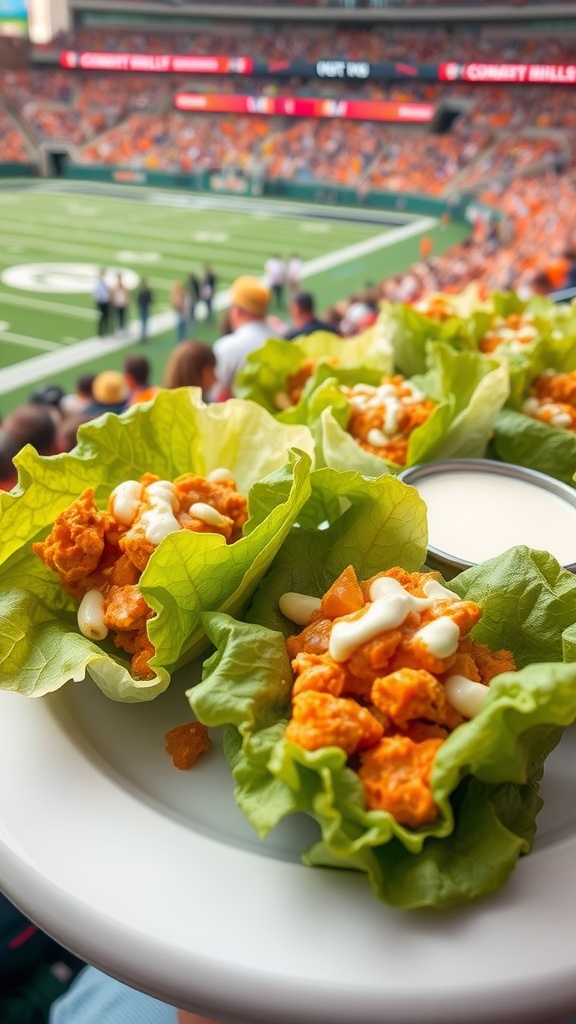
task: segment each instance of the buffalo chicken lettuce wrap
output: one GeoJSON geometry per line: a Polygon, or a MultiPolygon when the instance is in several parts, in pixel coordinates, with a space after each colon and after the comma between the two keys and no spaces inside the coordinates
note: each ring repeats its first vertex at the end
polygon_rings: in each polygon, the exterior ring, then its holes
{"type": "Polygon", "coordinates": [[[362,522],[376,529],[376,509],[365,507],[355,521],[358,545],[354,553],[336,523],[315,537],[313,531],[296,531],[288,540],[256,594],[245,622],[220,614],[205,615],[207,629],[217,649],[206,665],[203,681],[187,695],[198,718],[208,726],[226,724],[225,749],[235,779],[237,803],[262,837],[288,814],[303,811],[319,824],[319,840],[303,855],[305,863],[365,871],[377,896],[400,908],[451,906],[488,894],[504,883],[520,856],[531,851],[541,802],[538,791],[545,759],[576,716],[576,580],[548,554],[521,547],[466,571],[446,586],[437,574],[419,571],[417,556],[420,522],[414,505],[412,540],[399,535],[393,564],[395,524],[389,520],[384,487],[405,487],[390,476],[379,481],[387,542],[376,547],[363,538],[362,522]]]}
{"type": "MultiPolygon", "coordinates": [[[[315,438],[317,463],[340,470],[352,467],[368,476],[377,476],[387,471],[396,473],[407,467],[441,458],[466,457],[477,458],[485,455],[497,416],[508,396],[509,384],[507,366],[473,352],[457,352],[445,344],[439,343],[430,348],[428,372],[408,379],[400,374],[382,377],[375,384],[361,371],[344,375],[336,369],[320,368],[298,408],[300,421],[308,424],[315,438]]],[[[278,418],[286,422],[297,422],[295,410],[278,418]]]]}
{"type": "Polygon", "coordinates": [[[534,345],[531,351],[516,355],[508,360],[510,372],[511,391],[506,406],[496,418],[493,441],[493,451],[501,460],[544,472],[570,485],[576,468],[576,333],[565,335],[558,331],[534,345]]]}
{"type": "Polygon", "coordinates": [[[393,372],[392,351],[388,343],[383,340],[378,320],[373,326],[358,336],[344,340],[334,334],[320,331],[293,341],[270,338],[261,349],[249,354],[245,366],[238,375],[235,387],[238,397],[254,400],[273,414],[288,413],[282,417],[287,422],[304,422],[297,412],[292,419],[291,409],[299,404],[309,390],[315,386],[314,377],[317,372],[338,368],[344,380],[354,383],[359,379],[358,372],[362,371],[365,381],[377,383],[383,375],[393,372]]]}
{"type": "Polygon", "coordinates": [[[149,700],[167,688],[173,671],[201,653],[209,643],[201,622],[202,611],[221,609],[240,616],[310,494],[311,438],[306,428],[280,425],[256,404],[234,400],[222,405],[204,406],[197,388],[162,392],[148,405],[136,406],[123,416],[107,415],[81,428],[77,447],[70,454],[42,458],[29,446],[15,459],[20,481],[13,491],[0,497],[3,544],[0,559],[0,687],[37,697],[88,674],[110,698],[126,701],[149,700]]]}

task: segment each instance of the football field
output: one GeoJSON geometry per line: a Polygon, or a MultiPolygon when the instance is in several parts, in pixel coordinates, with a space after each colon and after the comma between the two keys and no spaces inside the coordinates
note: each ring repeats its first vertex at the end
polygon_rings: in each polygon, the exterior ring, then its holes
{"type": "MultiPolygon", "coordinates": [[[[241,273],[262,275],[266,259],[275,253],[285,258],[297,252],[303,260],[303,286],[315,294],[319,311],[365,286],[408,267],[418,256],[420,239],[426,234],[433,238],[435,253],[443,250],[466,234],[463,225],[440,226],[434,218],[266,200],[184,193],[86,183],[16,182],[0,186],[0,413],[4,413],[26,399],[38,384],[50,382],[72,391],[78,373],[120,367],[128,351],[142,350],[150,358],[157,383],[175,339],[174,317],[169,300],[171,285],[194,271],[200,278],[207,263],[217,276],[216,317],[212,323],[203,322],[202,303],[193,336],[208,342],[219,336],[220,311],[227,308],[229,284],[241,273]],[[147,346],[138,345],[139,331],[134,302],[126,332],[103,339],[96,338],[96,313],[91,293],[99,267],[106,267],[112,279],[119,271],[130,291],[134,292],[141,276],[146,278],[154,296],[147,346]]],[[[271,310],[287,320],[287,309],[271,310]]]]}

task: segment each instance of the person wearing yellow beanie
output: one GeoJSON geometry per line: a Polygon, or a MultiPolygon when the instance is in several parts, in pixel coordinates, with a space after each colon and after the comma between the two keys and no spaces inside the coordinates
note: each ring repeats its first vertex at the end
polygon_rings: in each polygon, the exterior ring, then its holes
{"type": "Polygon", "coordinates": [[[261,347],[274,332],[267,323],[266,319],[270,302],[270,289],[256,277],[251,275],[242,275],[235,280],[230,289],[230,301],[229,318],[231,331],[214,343],[217,385],[215,395],[218,401],[232,396],[236,375],[243,366],[249,353],[261,347]]]}

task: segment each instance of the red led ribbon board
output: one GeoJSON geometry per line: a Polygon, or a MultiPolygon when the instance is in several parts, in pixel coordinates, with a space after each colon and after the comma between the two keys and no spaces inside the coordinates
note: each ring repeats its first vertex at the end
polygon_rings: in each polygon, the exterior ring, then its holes
{"type": "Polygon", "coordinates": [[[445,81],[462,81],[480,83],[539,84],[576,85],[576,65],[524,64],[473,63],[461,64],[454,62],[448,62],[438,65],[438,79],[445,81]]]}
{"type": "Polygon", "coordinates": [[[432,104],[344,100],[309,98],[199,94],[183,92],[175,95],[174,104],[178,110],[193,112],[257,114],[267,116],[278,116],[351,119],[394,122],[406,122],[427,123],[433,118],[435,108],[432,104]]]}
{"type": "Polygon", "coordinates": [[[137,72],[212,74],[252,74],[254,63],[252,57],[205,56],[190,55],[148,54],[105,52],[91,52],[63,51],[59,56],[60,67],[70,69],[137,72]]]}

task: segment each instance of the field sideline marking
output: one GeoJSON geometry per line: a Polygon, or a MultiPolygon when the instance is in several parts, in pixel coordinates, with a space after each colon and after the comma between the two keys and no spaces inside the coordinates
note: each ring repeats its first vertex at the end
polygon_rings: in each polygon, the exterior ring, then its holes
{"type": "Polygon", "coordinates": [[[44,349],[47,351],[53,351],[55,350],[62,351],[60,343],[47,341],[16,333],[9,331],[0,331],[0,341],[4,341],[9,342],[27,347],[32,347],[38,349],[44,349]]]}
{"type": "MultiPolygon", "coordinates": [[[[28,385],[76,366],[88,363],[93,359],[129,347],[140,339],[140,327],[138,321],[131,321],[123,336],[106,338],[92,337],[67,348],[41,355],[0,370],[0,395],[8,393],[23,385],[28,385]]],[[[413,223],[381,234],[308,261],[303,265],[301,277],[306,279],[358,257],[369,254],[430,230],[438,224],[437,218],[425,217],[413,223]]],[[[175,318],[172,309],[151,316],[148,326],[148,338],[153,337],[175,328],[175,318]]],[[[229,289],[217,293],[212,307],[217,311],[227,308],[229,301],[229,289]]]]}
{"type": "Polygon", "coordinates": [[[0,306],[4,303],[27,308],[35,308],[47,312],[63,314],[67,316],[94,321],[96,317],[96,312],[80,306],[76,306],[55,302],[34,297],[33,293],[27,292],[23,294],[0,292],[0,306]]]}
{"type": "MultiPolygon", "coordinates": [[[[182,256],[182,262],[187,265],[200,259],[193,251],[198,244],[191,235],[189,239],[183,240],[182,225],[174,225],[174,230],[155,232],[144,227],[138,228],[131,224],[129,231],[134,244],[141,242],[154,245],[163,250],[175,257],[182,256]]],[[[85,235],[74,225],[68,232],[64,225],[42,223],[46,228],[46,251],[73,252],[86,253],[85,235]]],[[[117,248],[126,244],[126,230],[116,232],[101,223],[98,229],[102,232],[99,238],[92,230],[89,245],[91,250],[102,250],[109,252],[110,248],[117,248]]],[[[23,236],[29,236],[38,242],[38,222],[28,221],[8,222],[3,218],[0,238],[23,242],[23,236]]],[[[207,242],[205,247],[221,257],[224,253],[226,245],[239,252],[260,253],[262,246],[259,240],[243,240],[239,233],[225,244],[207,242]]],[[[283,246],[294,243],[294,230],[288,231],[290,222],[286,221],[286,231],[275,230],[275,237],[278,245],[284,236],[283,246]]],[[[361,224],[360,227],[369,227],[372,232],[371,237],[380,237],[382,230],[392,230],[383,226],[361,224]]],[[[222,225],[226,226],[228,222],[222,218],[222,225]]],[[[278,217],[276,221],[281,222],[282,218],[278,217]]],[[[334,222],[337,228],[340,222],[334,222]]]]}

